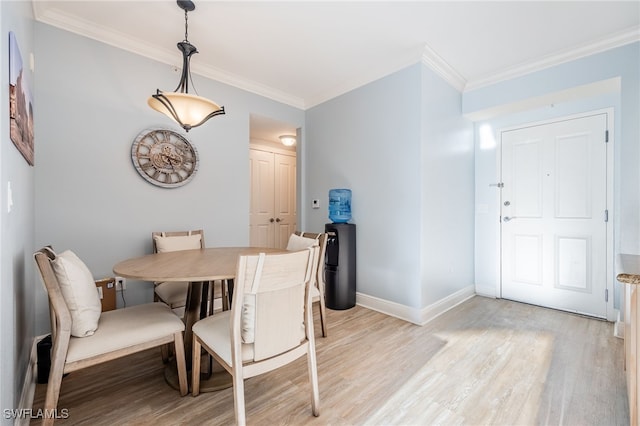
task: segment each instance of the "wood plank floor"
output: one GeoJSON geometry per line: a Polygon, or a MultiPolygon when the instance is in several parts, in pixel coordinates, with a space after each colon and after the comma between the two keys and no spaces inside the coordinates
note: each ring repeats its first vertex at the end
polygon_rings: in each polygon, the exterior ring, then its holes
{"type": "MultiPolygon", "coordinates": [[[[360,307],[344,311],[328,311],[329,337],[322,338],[316,326],[321,417],[312,417],[306,362],[301,359],[280,370],[247,380],[245,385],[247,421],[253,425],[628,425],[629,421],[623,365],[623,341],[614,337],[611,323],[509,301],[475,297],[421,327],[360,307]]],[[[63,381],[59,407],[69,409],[69,419],[56,421],[60,425],[226,425],[234,423],[232,389],[182,398],[163,379],[163,366],[158,350],[150,350],[130,357],[69,374],[63,381]]],[[[45,385],[37,385],[33,409],[42,408],[45,385]]]]}

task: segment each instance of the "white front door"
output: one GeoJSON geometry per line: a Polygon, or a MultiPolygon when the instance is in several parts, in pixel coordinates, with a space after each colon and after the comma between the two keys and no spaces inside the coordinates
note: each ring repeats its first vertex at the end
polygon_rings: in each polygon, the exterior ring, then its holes
{"type": "Polygon", "coordinates": [[[607,288],[607,149],[606,141],[607,113],[589,116],[502,132],[502,179],[503,185],[501,203],[501,297],[538,305],[606,318],[607,305],[605,292],[607,288]]]}

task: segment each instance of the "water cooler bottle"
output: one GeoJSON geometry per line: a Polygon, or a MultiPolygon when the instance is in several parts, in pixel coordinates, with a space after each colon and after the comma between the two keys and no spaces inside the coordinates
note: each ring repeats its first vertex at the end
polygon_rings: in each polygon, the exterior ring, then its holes
{"type": "Polygon", "coordinates": [[[325,262],[325,303],[327,308],[337,310],[345,310],[355,306],[356,298],[356,224],[346,223],[351,217],[351,191],[347,189],[332,189],[329,193],[329,218],[334,222],[325,225],[325,231],[328,235],[325,262]]]}

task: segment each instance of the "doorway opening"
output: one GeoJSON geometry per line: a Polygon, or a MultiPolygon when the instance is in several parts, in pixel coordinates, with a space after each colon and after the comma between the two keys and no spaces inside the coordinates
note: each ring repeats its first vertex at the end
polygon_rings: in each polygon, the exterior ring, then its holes
{"type": "Polygon", "coordinates": [[[251,114],[250,119],[250,144],[249,148],[250,178],[250,200],[249,223],[250,246],[285,248],[290,235],[296,230],[298,221],[297,214],[297,147],[299,143],[299,130],[293,125],[265,117],[251,114]],[[296,144],[289,146],[283,144],[279,138],[284,135],[291,135],[296,136],[296,144]]]}

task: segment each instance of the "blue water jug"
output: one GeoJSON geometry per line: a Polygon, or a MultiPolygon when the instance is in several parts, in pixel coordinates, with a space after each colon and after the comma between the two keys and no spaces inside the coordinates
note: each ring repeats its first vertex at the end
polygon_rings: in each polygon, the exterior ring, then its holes
{"type": "Polygon", "coordinates": [[[351,189],[331,189],[329,192],[329,219],[334,223],[347,223],[351,218],[351,189]]]}

